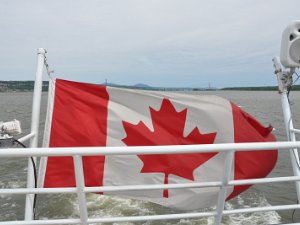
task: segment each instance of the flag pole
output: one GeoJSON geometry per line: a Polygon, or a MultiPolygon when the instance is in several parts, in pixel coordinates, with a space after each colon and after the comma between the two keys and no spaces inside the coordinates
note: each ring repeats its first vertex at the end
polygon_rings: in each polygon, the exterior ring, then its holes
{"type": "MultiPolygon", "coordinates": [[[[281,66],[279,57],[276,57],[272,59],[275,69],[275,73],[277,77],[279,93],[281,94],[281,101],[282,107],[285,126],[288,141],[292,142],[296,142],[296,138],[293,125],[293,121],[291,111],[290,104],[288,96],[288,91],[292,84],[292,76],[294,72],[294,69],[292,68],[289,70],[282,70],[282,66],[281,66]]],[[[296,176],[300,176],[300,163],[299,158],[298,149],[294,148],[295,149],[290,149],[290,154],[293,171],[294,175],[296,176]]],[[[295,181],[298,202],[300,203],[300,183],[298,180],[296,183],[295,181]]]]}
{"type": "MultiPolygon", "coordinates": [[[[34,87],[33,100],[32,110],[31,125],[31,133],[34,135],[30,142],[30,148],[38,147],[38,138],[39,126],[40,110],[43,79],[42,80],[44,64],[46,50],[40,47],[37,51],[37,67],[34,87]]],[[[33,209],[34,201],[34,194],[26,194],[25,211],[25,220],[34,220],[34,213],[33,209]]],[[[28,161],[27,182],[27,188],[35,188],[35,182],[34,171],[31,159],[29,157],[28,161]]],[[[36,157],[33,157],[33,160],[36,164],[36,157]]]]}

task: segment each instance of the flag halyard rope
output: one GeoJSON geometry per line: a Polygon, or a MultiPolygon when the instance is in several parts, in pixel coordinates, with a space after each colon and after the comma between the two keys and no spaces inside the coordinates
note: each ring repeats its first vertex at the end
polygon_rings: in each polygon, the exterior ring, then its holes
{"type": "Polygon", "coordinates": [[[47,60],[46,53],[44,56],[44,65],[45,65],[48,76],[51,78],[51,73],[54,73],[54,70],[50,70],[50,68],[47,60]]]}

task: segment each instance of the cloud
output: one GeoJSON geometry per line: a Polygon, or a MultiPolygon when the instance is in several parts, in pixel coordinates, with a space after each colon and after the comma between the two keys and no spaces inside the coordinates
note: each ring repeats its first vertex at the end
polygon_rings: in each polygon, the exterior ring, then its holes
{"type": "Polygon", "coordinates": [[[56,71],[56,75],[68,79],[72,79],[90,82],[102,82],[106,78],[112,82],[125,84],[144,83],[157,86],[206,86],[209,81],[219,86],[254,85],[276,84],[272,72],[273,68],[271,62],[272,57],[279,54],[281,32],[290,21],[296,19],[300,2],[291,0],[284,1],[276,0],[271,1],[247,0],[243,1],[231,0],[225,2],[220,0],[203,1],[193,0],[166,0],[162,1],[154,0],[142,1],[138,0],[68,1],[23,1],[11,0],[1,2],[0,13],[0,27],[1,31],[0,42],[0,80],[19,79],[23,80],[34,79],[35,67],[35,48],[44,47],[48,50],[48,60],[51,67],[56,71]]]}

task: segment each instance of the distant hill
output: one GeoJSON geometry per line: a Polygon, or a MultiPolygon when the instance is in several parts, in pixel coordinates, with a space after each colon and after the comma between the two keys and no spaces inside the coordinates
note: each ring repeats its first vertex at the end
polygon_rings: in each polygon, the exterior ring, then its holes
{"type": "Polygon", "coordinates": [[[155,89],[148,85],[140,83],[133,85],[122,85],[114,83],[102,83],[102,85],[104,85],[114,87],[124,88],[135,89],[155,89]]]}
{"type": "Polygon", "coordinates": [[[133,85],[121,85],[113,83],[103,83],[101,84],[113,87],[130,88],[135,89],[156,89],[146,84],[140,83],[133,85]]]}
{"type": "Polygon", "coordinates": [[[146,84],[140,83],[137,84],[133,85],[133,87],[142,88],[150,88],[152,87],[146,84]]]}

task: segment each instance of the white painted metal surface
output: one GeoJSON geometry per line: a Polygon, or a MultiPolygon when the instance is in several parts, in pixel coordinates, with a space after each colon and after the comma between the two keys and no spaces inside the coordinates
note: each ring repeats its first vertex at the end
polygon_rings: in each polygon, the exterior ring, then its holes
{"type": "Polygon", "coordinates": [[[88,224],[87,221],[88,217],[87,208],[86,197],[84,191],[85,184],[84,181],[84,173],[83,168],[82,157],[78,155],[77,155],[73,156],[74,165],[75,173],[76,186],[78,199],[78,200],[80,215],[81,224],[83,225],[87,225],[88,224]]]}
{"type": "MultiPolygon", "coordinates": [[[[46,50],[40,47],[37,51],[37,68],[34,88],[33,99],[32,111],[31,124],[31,132],[30,145],[29,145],[31,148],[38,147],[39,120],[40,116],[40,109],[42,89],[43,79],[42,80],[44,65],[44,61],[46,50]]],[[[26,196],[25,211],[25,220],[32,220],[33,218],[33,212],[34,196],[31,194],[27,194],[26,196]]],[[[35,187],[34,172],[31,160],[29,157],[28,162],[27,185],[28,189],[29,188],[35,187]]],[[[34,156],[33,160],[36,162],[36,158],[34,156]]]]}
{"type": "Polygon", "coordinates": [[[227,194],[227,190],[229,186],[228,184],[230,180],[230,175],[231,175],[230,171],[232,170],[233,164],[234,155],[235,151],[233,150],[229,150],[226,154],[225,158],[225,162],[223,174],[222,181],[220,189],[218,196],[216,212],[215,220],[215,224],[220,224],[222,220],[225,203],[227,194]]]}
{"type": "MultiPolygon", "coordinates": [[[[291,111],[288,96],[288,90],[290,85],[292,85],[292,76],[294,72],[293,68],[288,69],[290,70],[283,71],[283,69],[279,61],[279,57],[274,57],[273,60],[274,65],[275,69],[275,73],[277,77],[279,92],[281,95],[281,102],[283,113],[284,120],[286,131],[287,136],[287,140],[291,142],[296,142],[296,138],[295,134],[300,132],[299,131],[298,129],[294,129],[291,111]]],[[[295,176],[299,176],[300,174],[300,163],[299,159],[298,150],[297,148],[290,148],[290,155],[293,172],[295,176]]],[[[300,182],[296,182],[296,189],[298,198],[298,202],[300,202],[300,182]]]]}
{"type": "MultiPolygon", "coordinates": [[[[282,99],[282,105],[284,120],[286,127],[286,131],[288,140],[292,142],[296,142],[296,138],[295,133],[290,130],[293,129],[293,124],[292,117],[287,96],[287,92],[283,92],[281,95],[282,99]]],[[[288,151],[290,151],[291,163],[292,163],[293,171],[295,176],[300,176],[300,170],[299,165],[300,165],[298,153],[298,149],[296,148],[292,148],[288,151]]],[[[296,189],[298,198],[298,202],[300,202],[300,182],[296,182],[296,189]]]]}
{"type": "Polygon", "coordinates": [[[28,148],[24,149],[14,148],[10,148],[8,152],[0,151],[0,157],[19,157],[26,156],[28,157],[33,155],[36,156],[62,156],[83,155],[87,156],[102,155],[122,155],[145,154],[173,154],[180,153],[215,152],[224,152],[232,150],[245,151],[253,150],[251,151],[281,149],[300,148],[300,142],[254,142],[250,143],[236,143],[214,144],[192,145],[176,146],[178,145],[160,146],[126,146],[125,150],[124,152],[124,147],[71,147],[43,148],[28,148]]]}
{"type": "Polygon", "coordinates": [[[17,140],[22,143],[27,141],[31,139],[35,136],[35,133],[31,133],[27,135],[23,137],[22,137],[19,139],[17,140]]]}
{"type": "MultiPolygon", "coordinates": [[[[217,181],[215,182],[204,182],[194,183],[172,184],[166,184],[146,185],[124,186],[115,186],[93,187],[84,187],[84,193],[107,192],[129,191],[146,190],[169,189],[195,188],[212,187],[222,187],[222,181],[217,181]]],[[[77,193],[77,188],[18,188],[16,189],[0,189],[0,194],[28,194],[26,193],[32,194],[36,193],[37,194],[44,194],[48,193],[52,194],[59,193],[77,193]]],[[[274,183],[287,182],[300,181],[300,176],[288,176],[286,177],[278,177],[272,178],[254,179],[234,180],[228,182],[228,186],[240,185],[255,184],[274,183]]]]}

